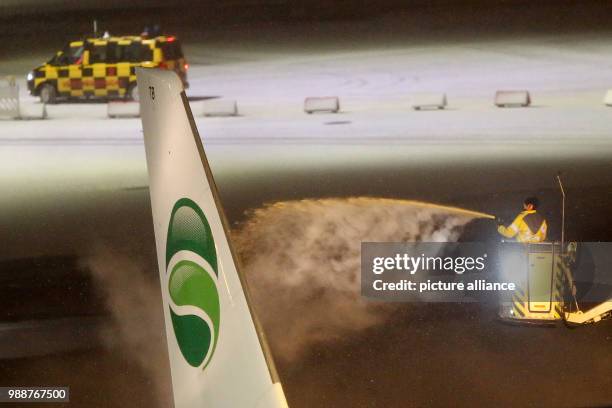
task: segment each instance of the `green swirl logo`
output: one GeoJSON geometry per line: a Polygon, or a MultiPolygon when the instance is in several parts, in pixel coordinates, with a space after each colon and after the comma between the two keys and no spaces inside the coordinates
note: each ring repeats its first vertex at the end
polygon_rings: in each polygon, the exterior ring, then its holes
{"type": "Polygon", "coordinates": [[[169,275],[168,288],[171,302],[169,307],[174,333],[181,352],[187,363],[194,367],[206,368],[214,353],[219,335],[220,307],[217,285],[218,274],[217,259],[214,240],[210,226],[203,212],[195,202],[187,198],[182,198],[175,203],[169,222],[166,247],[166,270],[169,275]],[[170,264],[173,264],[172,270],[168,270],[170,264]],[[197,261],[202,258],[205,262],[197,261]]]}

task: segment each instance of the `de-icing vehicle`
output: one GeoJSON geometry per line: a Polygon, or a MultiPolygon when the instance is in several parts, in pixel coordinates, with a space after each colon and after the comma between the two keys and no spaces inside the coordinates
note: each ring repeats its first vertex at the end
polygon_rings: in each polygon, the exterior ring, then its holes
{"type": "Polygon", "coordinates": [[[559,174],[557,179],[562,195],[562,229],[561,242],[545,242],[532,244],[504,243],[501,248],[501,273],[506,276],[511,276],[518,286],[511,296],[500,299],[499,318],[503,321],[520,324],[543,325],[563,322],[571,326],[594,323],[612,316],[612,298],[584,311],[580,307],[576,298],[576,288],[573,276],[573,271],[576,265],[578,246],[576,242],[566,243],[564,230],[565,218],[565,191],[559,174]]]}

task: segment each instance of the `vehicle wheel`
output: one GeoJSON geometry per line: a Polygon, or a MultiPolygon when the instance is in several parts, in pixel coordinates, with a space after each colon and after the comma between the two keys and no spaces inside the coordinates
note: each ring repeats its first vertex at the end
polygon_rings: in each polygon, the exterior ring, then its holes
{"type": "Polygon", "coordinates": [[[126,95],[128,100],[137,101],[135,102],[139,101],[139,97],[138,88],[136,83],[130,85],[127,91],[126,95]]]}
{"type": "Polygon", "coordinates": [[[56,91],[54,86],[50,84],[43,84],[40,89],[39,93],[40,99],[41,102],[47,104],[52,104],[56,102],[56,91]]]}

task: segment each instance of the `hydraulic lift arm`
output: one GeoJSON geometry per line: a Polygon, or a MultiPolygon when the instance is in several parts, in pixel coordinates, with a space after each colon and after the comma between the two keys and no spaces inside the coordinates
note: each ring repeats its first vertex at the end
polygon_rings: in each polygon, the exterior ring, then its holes
{"type": "Polygon", "coordinates": [[[612,316],[612,298],[584,312],[580,311],[574,312],[565,312],[565,319],[567,323],[578,325],[594,323],[598,322],[601,320],[612,316]]]}

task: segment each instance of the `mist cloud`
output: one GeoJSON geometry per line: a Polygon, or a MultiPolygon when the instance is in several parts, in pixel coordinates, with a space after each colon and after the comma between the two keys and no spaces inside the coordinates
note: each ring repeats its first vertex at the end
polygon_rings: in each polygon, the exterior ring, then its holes
{"type": "Polygon", "coordinates": [[[167,407],[172,406],[169,365],[164,330],[163,312],[160,289],[156,271],[153,273],[147,269],[158,267],[137,256],[128,248],[119,248],[105,244],[97,244],[84,262],[96,282],[98,287],[105,295],[107,307],[112,314],[113,324],[110,328],[98,333],[107,347],[120,350],[126,358],[137,361],[149,379],[150,384],[134,383],[134,392],[156,393],[156,407],[167,407]]]}
{"type": "Polygon", "coordinates": [[[368,198],[319,199],[280,202],[252,211],[244,225],[232,236],[242,260],[258,314],[276,356],[289,360],[297,358],[311,345],[322,342],[333,341],[383,322],[398,305],[366,301],[360,297],[360,246],[362,241],[392,242],[411,241],[438,242],[455,241],[466,223],[480,215],[476,213],[414,201],[368,198]]]}
{"type": "MultiPolygon", "coordinates": [[[[338,340],[386,321],[398,305],[363,300],[360,295],[360,246],[362,241],[453,241],[458,238],[465,224],[481,215],[461,210],[412,201],[368,198],[316,199],[274,203],[249,212],[245,222],[231,236],[241,257],[254,302],[275,356],[286,361],[298,359],[314,345],[338,340]]],[[[148,392],[155,392],[159,407],[169,406],[171,399],[169,368],[164,333],[162,309],[155,259],[135,258],[136,250],[118,246],[114,243],[96,246],[84,262],[106,297],[108,306],[113,318],[113,330],[99,333],[109,348],[117,348],[138,363],[149,376],[148,392]]]]}

